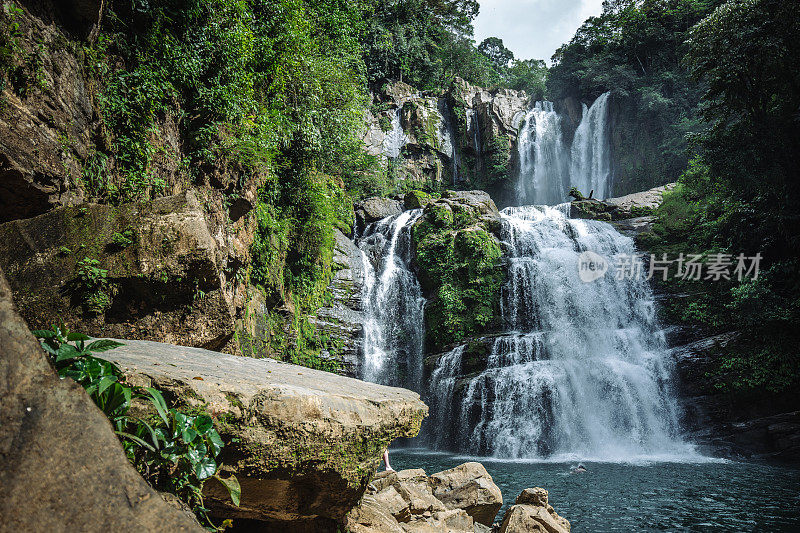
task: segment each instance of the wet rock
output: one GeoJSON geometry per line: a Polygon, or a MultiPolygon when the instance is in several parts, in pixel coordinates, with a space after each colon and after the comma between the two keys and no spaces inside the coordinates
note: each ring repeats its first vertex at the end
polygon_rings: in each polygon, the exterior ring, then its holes
{"type": "Polygon", "coordinates": [[[567,520],[557,514],[553,508],[548,502],[548,494],[546,490],[541,488],[524,489],[517,499],[515,504],[507,510],[499,529],[499,533],[523,533],[527,532],[548,533],[570,533],[571,526],[567,520]]]}
{"type": "Polygon", "coordinates": [[[0,272],[0,432],[0,512],[3,530],[12,531],[204,531],[194,517],[172,507],[140,477],[128,460],[107,418],[94,404],[79,385],[68,379],[61,380],[52,369],[43,351],[13,307],[10,287],[0,272]]]}
{"type": "MultiPolygon", "coordinates": [[[[189,405],[202,406],[219,420],[221,434],[230,442],[220,458],[227,471],[235,474],[242,485],[241,507],[234,507],[221,484],[207,484],[205,500],[215,512],[223,516],[263,522],[266,527],[333,528],[362,497],[383,451],[394,438],[416,436],[427,410],[417,394],[407,390],[377,385],[268,359],[256,359],[146,341],[123,341],[127,345],[108,352],[108,358],[117,363],[133,384],[155,386],[169,396],[185,399],[189,405]]],[[[406,479],[391,486],[403,487],[416,497],[416,480],[406,479]]],[[[405,503],[411,499],[402,493],[405,503]]]]}
{"type": "Polygon", "coordinates": [[[403,204],[399,201],[391,198],[375,197],[370,197],[358,203],[355,207],[356,219],[358,228],[362,228],[367,224],[377,221],[389,216],[397,215],[403,212],[404,208],[403,204]]]}
{"type": "Polygon", "coordinates": [[[463,509],[477,522],[488,526],[492,524],[503,502],[501,491],[493,481],[491,477],[482,464],[475,462],[469,462],[451,469],[434,474],[429,478],[434,491],[434,496],[445,504],[448,509],[463,509]]]}

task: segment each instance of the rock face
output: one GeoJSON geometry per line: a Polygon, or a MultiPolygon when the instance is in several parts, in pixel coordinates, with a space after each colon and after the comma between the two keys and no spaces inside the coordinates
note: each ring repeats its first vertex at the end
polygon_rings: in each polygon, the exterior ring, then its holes
{"type": "Polygon", "coordinates": [[[468,334],[485,332],[495,327],[499,312],[501,287],[506,272],[501,267],[503,251],[498,238],[501,226],[499,210],[485,191],[444,191],[441,198],[428,203],[412,230],[413,254],[417,275],[425,297],[426,347],[434,353],[452,343],[461,342],[468,334]]]}
{"type": "Polygon", "coordinates": [[[220,432],[227,441],[234,439],[220,458],[226,469],[236,475],[242,486],[241,507],[233,507],[224,488],[218,484],[207,484],[206,502],[219,514],[262,522],[266,527],[318,531],[335,530],[336,525],[361,498],[385,448],[394,438],[416,436],[427,410],[417,394],[407,390],[377,385],[268,359],[254,359],[146,341],[123,341],[127,345],[108,352],[108,357],[121,367],[132,383],[157,387],[169,397],[184,399],[191,406],[202,406],[219,420],[220,432]]]}
{"type": "Polygon", "coordinates": [[[353,533],[418,532],[471,532],[480,530],[480,524],[491,525],[502,503],[502,496],[499,489],[493,482],[491,477],[479,463],[468,463],[427,477],[423,469],[414,469],[397,472],[382,472],[376,475],[359,505],[348,514],[347,529],[353,533]]]}
{"type": "Polygon", "coordinates": [[[523,533],[527,532],[546,533],[569,533],[571,529],[570,522],[558,515],[548,501],[548,492],[544,489],[536,487],[524,490],[516,500],[516,504],[507,510],[499,529],[499,533],[523,533]]]}
{"type": "Polygon", "coordinates": [[[674,328],[669,337],[673,344],[672,355],[676,363],[677,386],[683,409],[682,425],[690,439],[698,444],[703,452],[715,456],[795,462],[800,458],[800,411],[796,411],[796,399],[787,394],[785,398],[765,397],[738,401],[710,387],[707,374],[713,370],[715,353],[735,341],[737,335],[734,331],[700,339],[691,332],[675,332],[674,328]]]}
{"type": "MultiPolygon", "coordinates": [[[[244,316],[248,298],[243,267],[249,263],[254,230],[253,204],[263,176],[243,176],[240,168],[222,158],[201,171],[197,180],[187,178],[188,145],[178,124],[180,112],[157,117],[149,146],[154,154],[146,172],[158,181],[153,187],[133,183],[117,162],[97,94],[101,85],[93,77],[88,45],[97,33],[105,3],[98,0],[42,1],[17,3],[17,10],[5,9],[2,15],[5,25],[19,28],[6,68],[21,73],[3,87],[0,114],[0,224],[44,215],[43,219],[4,229],[0,265],[4,268],[20,308],[34,327],[57,320],[49,311],[63,307],[52,287],[31,309],[29,296],[19,289],[31,281],[18,278],[12,266],[21,262],[9,257],[5,245],[10,234],[25,259],[40,263],[40,267],[29,264],[23,274],[31,275],[48,270],[47,282],[57,282],[74,274],[75,263],[87,257],[101,261],[99,267],[110,271],[108,262],[119,266],[121,258],[142,262],[113,281],[116,294],[107,294],[94,303],[112,303],[112,307],[85,321],[92,332],[104,323],[104,333],[122,336],[161,338],[170,341],[228,349],[235,330],[232,319],[244,316]],[[117,208],[88,205],[78,210],[70,207],[95,201],[149,200],[158,196],[184,197],[193,194],[191,232],[203,225],[202,258],[186,256],[187,248],[179,250],[178,262],[159,272],[165,265],[164,258],[179,237],[170,233],[169,209],[182,201],[163,199],[149,205],[127,205],[117,208]],[[129,228],[139,237],[136,226],[113,228],[113,222],[136,224],[140,213],[158,213],[160,227],[144,219],[144,228],[163,241],[143,239],[130,245],[122,234],[129,228]],[[212,258],[215,264],[199,278],[184,270],[194,268],[212,258]],[[73,239],[46,250],[53,243],[50,237],[59,234],[73,239]],[[107,250],[95,247],[108,244],[116,231],[122,238],[107,250]],[[61,207],[59,214],[47,213],[61,207]]],[[[176,206],[175,218],[187,216],[186,206],[176,206]]],[[[78,311],[72,310],[63,317],[72,322],[78,311]]]]}
{"type": "Polygon", "coordinates": [[[380,93],[373,95],[373,107],[365,116],[364,148],[367,153],[382,158],[390,175],[417,188],[440,190],[447,186],[456,185],[462,188],[474,187],[489,191],[504,204],[513,197],[513,183],[518,167],[516,144],[519,127],[529,103],[526,93],[505,89],[490,91],[472,85],[457,77],[453,84],[444,95],[434,96],[419,92],[406,84],[398,82],[386,85],[380,93]]]}
{"type": "Polygon", "coordinates": [[[58,378],[48,362],[43,351],[13,307],[9,286],[0,272],[0,421],[0,514],[3,518],[1,529],[11,531],[205,531],[194,518],[170,507],[139,475],[128,461],[110,423],[77,383],[58,378]]]}
{"type": "Polygon", "coordinates": [[[318,310],[312,322],[322,332],[339,343],[340,347],[336,359],[344,365],[343,374],[353,377],[360,375],[359,371],[360,361],[359,355],[363,341],[362,336],[364,320],[362,296],[364,281],[364,266],[360,251],[352,241],[338,230],[334,230],[336,240],[333,261],[336,270],[328,287],[332,297],[331,302],[318,310]]]}
{"type": "Polygon", "coordinates": [[[148,203],[115,206],[91,204],[83,207],[61,207],[30,219],[13,221],[0,225],[0,267],[7,273],[17,304],[31,327],[47,327],[61,318],[69,326],[93,335],[157,339],[177,343],[222,349],[230,340],[235,328],[235,312],[232,294],[227,290],[225,270],[227,259],[218,241],[211,232],[196,196],[191,191],[177,196],[161,198],[148,203]]]}

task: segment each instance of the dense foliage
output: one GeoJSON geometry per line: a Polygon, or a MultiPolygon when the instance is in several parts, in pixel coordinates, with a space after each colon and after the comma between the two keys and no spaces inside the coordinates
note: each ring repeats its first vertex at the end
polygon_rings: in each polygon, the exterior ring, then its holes
{"type": "Polygon", "coordinates": [[[135,387],[127,384],[123,373],[115,364],[94,355],[123,345],[119,342],[107,339],[93,340],[83,334],[68,331],[62,324],[51,329],[33,331],[50,357],[60,377],[72,379],[82,386],[101,411],[108,417],[121,441],[128,458],[154,488],[175,494],[192,507],[199,518],[210,525],[206,509],[203,504],[202,489],[205,481],[213,477],[220,481],[230,492],[233,502],[238,505],[241,491],[237,479],[232,476],[225,478],[219,476],[217,458],[224,444],[214,427],[211,417],[204,413],[188,414],[169,407],[160,392],[156,389],[135,387]],[[149,402],[156,414],[145,419],[131,415],[131,406],[136,400],[149,402]]]}
{"type": "Polygon", "coordinates": [[[674,318],[700,325],[711,331],[738,331],[741,337],[718,356],[717,386],[725,390],[744,392],[765,391],[790,393],[800,387],[800,358],[796,352],[800,337],[800,212],[798,205],[800,154],[800,5],[790,0],[733,0],[719,7],[689,32],[687,61],[695,77],[707,85],[702,111],[706,127],[694,140],[699,156],[682,176],[679,187],[665,198],[651,244],[658,249],[710,254],[763,255],[758,278],[718,282],[681,282],[674,292],[689,292],[689,296],[671,305],[674,318]]]}
{"type": "Polygon", "coordinates": [[[683,62],[689,29],[721,2],[713,0],[614,0],[605,2],[601,16],[588,18],[570,42],[557,49],[547,82],[549,98],[557,101],[569,96],[588,103],[604,92],[613,91],[612,117],[615,133],[612,143],[616,163],[614,188],[618,191],[637,191],[675,180],[687,165],[685,134],[699,130],[701,126],[697,111],[703,87],[692,80],[683,62]]]}

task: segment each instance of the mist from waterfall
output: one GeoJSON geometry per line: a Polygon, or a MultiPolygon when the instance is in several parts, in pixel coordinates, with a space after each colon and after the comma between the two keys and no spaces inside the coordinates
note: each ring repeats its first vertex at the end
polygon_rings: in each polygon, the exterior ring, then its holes
{"type": "Polygon", "coordinates": [[[675,458],[695,456],[692,448],[679,439],[676,406],[670,388],[671,365],[663,335],[658,329],[652,293],[645,279],[617,279],[612,273],[587,284],[578,277],[578,254],[589,249],[607,258],[634,253],[633,241],[604,222],[567,219],[564,207],[525,207],[502,210],[502,239],[508,252],[508,277],[502,296],[503,333],[487,340],[492,345],[486,367],[476,375],[463,376],[463,345],[440,357],[429,386],[438,409],[428,427],[436,427],[435,446],[468,454],[515,459],[585,460],[627,461],[637,458],[675,458]]]}
{"type": "Polygon", "coordinates": [[[358,243],[364,266],[365,278],[362,296],[365,318],[363,334],[364,348],[361,376],[366,381],[409,388],[419,391],[422,387],[422,366],[424,331],[423,310],[425,301],[418,282],[410,267],[411,241],[411,228],[423,211],[418,208],[368,225],[358,243]]]}
{"type": "Polygon", "coordinates": [[[526,115],[518,136],[519,174],[517,185],[517,205],[553,205],[566,201],[569,188],[573,186],[587,196],[594,190],[593,198],[606,198],[611,194],[610,149],[608,118],[608,105],[610,93],[604,93],[589,107],[582,105],[581,121],[576,130],[571,146],[566,145],[562,137],[562,118],[555,110],[552,102],[538,101],[526,115]]]}

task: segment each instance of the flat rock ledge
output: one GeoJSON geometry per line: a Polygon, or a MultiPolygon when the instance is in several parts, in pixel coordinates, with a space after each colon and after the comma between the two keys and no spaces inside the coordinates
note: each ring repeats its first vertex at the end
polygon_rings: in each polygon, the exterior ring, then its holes
{"type": "Polygon", "coordinates": [[[383,450],[396,438],[416,436],[428,409],[416,393],[403,389],[378,385],[269,359],[256,359],[148,341],[120,340],[126,345],[103,354],[119,365],[133,384],[160,389],[168,399],[181,400],[191,406],[202,407],[214,416],[227,445],[220,458],[225,470],[236,475],[242,486],[241,507],[233,507],[221,483],[206,483],[206,502],[217,515],[263,523],[289,531],[296,530],[335,531],[346,515],[360,500],[372,478],[383,450]]]}

